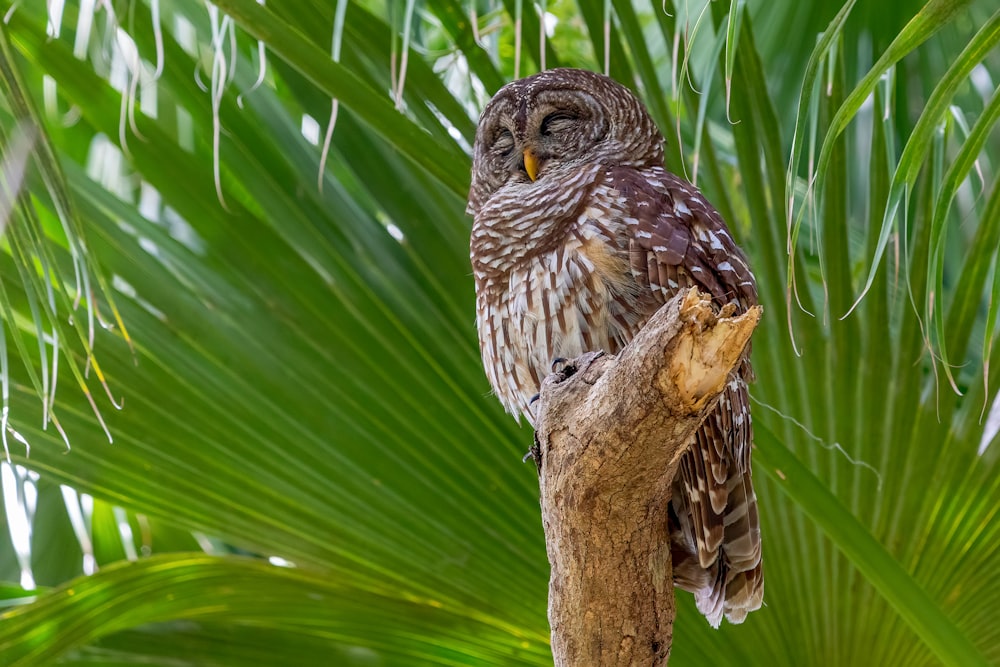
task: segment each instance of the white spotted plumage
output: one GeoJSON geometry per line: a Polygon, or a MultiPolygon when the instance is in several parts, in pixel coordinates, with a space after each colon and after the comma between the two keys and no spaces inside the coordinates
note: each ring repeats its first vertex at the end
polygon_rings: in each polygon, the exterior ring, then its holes
{"type": "MultiPolygon", "coordinates": [[[[678,291],[693,286],[711,294],[719,308],[732,302],[741,312],[757,302],[753,274],[717,212],[694,187],[663,169],[662,138],[641,103],[628,90],[604,76],[578,70],[551,70],[504,87],[485,108],[477,135],[468,211],[476,217],[470,242],[477,297],[477,323],[484,366],[496,395],[511,414],[535,419],[530,401],[555,358],[572,358],[596,349],[616,354],[637,332],[655,310],[678,291]],[[565,132],[545,132],[556,116],[565,132]],[[527,152],[538,169],[526,167],[527,152]]],[[[750,474],[751,426],[747,383],[752,377],[748,354],[681,462],[668,511],[676,585],[694,593],[698,608],[715,627],[725,618],[738,623],[761,605],[763,592],[759,524],[750,474]]]]}

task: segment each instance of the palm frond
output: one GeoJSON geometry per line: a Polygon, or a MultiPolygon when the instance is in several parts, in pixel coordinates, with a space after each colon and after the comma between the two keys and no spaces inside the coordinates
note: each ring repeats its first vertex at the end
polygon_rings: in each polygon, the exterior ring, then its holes
{"type": "MultiPolygon", "coordinates": [[[[248,641],[304,663],[334,653],[346,664],[546,664],[546,567],[533,470],[519,461],[530,440],[488,395],[476,348],[464,202],[476,113],[514,71],[562,64],[603,68],[641,92],[668,140],[668,166],[694,179],[725,216],[752,260],[766,313],[754,345],[757,492],[761,503],[767,582],[766,607],[742,625],[712,632],[682,595],[673,651],[674,664],[983,664],[1000,659],[1000,639],[989,602],[1000,596],[998,456],[982,422],[1000,387],[998,319],[1000,189],[996,185],[1000,17],[987,0],[911,2],[874,17],[864,1],[804,13],[793,3],[582,2],[534,3],[439,0],[417,3],[347,2],[342,2],[148,1],[78,5],[18,4],[0,27],[0,128],[4,157],[23,154],[10,139],[34,126],[39,148],[27,164],[0,255],[0,292],[10,427],[32,444],[11,446],[8,470],[41,475],[3,498],[11,517],[38,494],[28,566],[45,590],[32,600],[16,585],[1,595],[0,655],[14,664],[44,660],[163,664],[195,654],[219,664],[254,664],[248,641]],[[108,444],[89,396],[104,381],[114,392],[94,401],[115,442],[108,444]],[[71,513],[60,484],[85,494],[71,513]],[[72,449],[46,423],[56,413],[72,449]]],[[[0,540],[1,578],[19,582],[15,544],[0,540]]]]}

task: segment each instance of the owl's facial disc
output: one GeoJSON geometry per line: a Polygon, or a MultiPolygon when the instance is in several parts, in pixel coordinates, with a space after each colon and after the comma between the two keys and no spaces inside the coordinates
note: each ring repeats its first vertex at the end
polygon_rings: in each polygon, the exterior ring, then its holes
{"type": "Polygon", "coordinates": [[[646,166],[663,164],[662,137],[640,101],[626,88],[606,76],[582,70],[553,69],[513,82],[497,92],[482,114],[475,143],[468,211],[474,215],[498,192],[507,197],[527,196],[526,187],[534,193],[554,191],[575,172],[594,166],[646,166]]]}
{"type": "Polygon", "coordinates": [[[499,168],[498,176],[508,183],[528,183],[536,181],[561,166],[569,164],[575,166],[596,159],[595,148],[607,134],[607,123],[603,109],[589,92],[576,89],[555,89],[524,97],[506,100],[499,104],[491,124],[485,133],[487,159],[499,168]]]}
{"type": "Polygon", "coordinates": [[[515,136],[519,135],[519,146],[524,160],[517,166],[533,181],[543,178],[547,173],[558,171],[565,166],[575,167],[596,159],[596,148],[606,135],[607,127],[603,110],[590,94],[581,90],[555,90],[542,92],[526,101],[519,116],[515,118],[515,136]]]}

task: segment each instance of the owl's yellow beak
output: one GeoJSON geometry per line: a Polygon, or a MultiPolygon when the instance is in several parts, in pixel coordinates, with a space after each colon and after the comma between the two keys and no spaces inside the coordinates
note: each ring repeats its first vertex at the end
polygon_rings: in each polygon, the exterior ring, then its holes
{"type": "Polygon", "coordinates": [[[539,163],[538,159],[530,148],[523,151],[524,168],[527,174],[532,181],[536,180],[539,167],[539,163]]]}

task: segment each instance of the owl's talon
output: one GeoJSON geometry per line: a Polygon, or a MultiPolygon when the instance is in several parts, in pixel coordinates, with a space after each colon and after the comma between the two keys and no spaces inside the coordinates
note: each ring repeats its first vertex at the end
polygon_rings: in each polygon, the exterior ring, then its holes
{"type": "Polygon", "coordinates": [[[531,405],[538,401],[540,398],[540,393],[535,393],[529,400],[529,405],[531,405]]]}
{"type": "Polygon", "coordinates": [[[605,355],[604,350],[599,350],[584,355],[573,360],[560,359],[553,363],[553,367],[557,363],[564,363],[563,367],[557,371],[553,368],[553,374],[558,376],[558,382],[563,382],[572,377],[583,368],[587,367],[597,359],[605,355]]]}
{"type": "Polygon", "coordinates": [[[536,468],[540,475],[542,459],[541,447],[538,438],[537,431],[534,435],[534,442],[527,453],[526,453],[522,459],[522,463],[527,462],[529,458],[533,458],[536,468]]]}
{"type": "Polygon", "coordinates": [[[579,368],[576,363],[566,363],[557,373],[560,377],[560,381],[564,381],[570,378],[578,372],[579,368]]]}
{"type": "Polygon", "coordinates": [[[550,373],[557,373],[557,366],[565,364],[569,361],[565,358],[561,357],[557,357],[552,360],[550,368],[550,373]]]}

